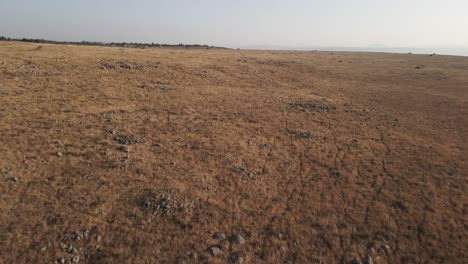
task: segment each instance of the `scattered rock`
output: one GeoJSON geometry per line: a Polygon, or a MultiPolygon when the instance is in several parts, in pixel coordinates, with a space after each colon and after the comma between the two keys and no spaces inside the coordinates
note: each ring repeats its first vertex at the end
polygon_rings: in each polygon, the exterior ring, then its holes
{"type": "Polygon", "coordinates": [[[71,239],[76,241],[80,241],[82,236],[80,232],[75,232],[71,235],[71,239]]]}
{"type": "Polygon", "coordinates": [[[213,235],[213,239],[214,238],[220,241],[224,241],[226,239],[226,235],[223,233],[216,233],[213,235]]]}
{"type": "Polygon", "coordinates": [[[300,139],[320,139],[320,137],[310,132],[303,132],[289,131],[287,131],[295,137],[293,138],[300,139]]]}
{"type": "Polygon", "coordinates": [[[63,155],[63,153],[62,152],[58,152],[55,154],[59,157],[62,157],[63,155]]]}
{"type": "Polygon", "coordinates": [[[144,211],[147,211],[154,214],[158,214],[165,215],[172,211],[175,207],[170,197],[164,194],[158,194],[151,192],[146,192],[137,199],[137,203],[139,208],[144,211]]]}
{"type": "Polygon", "coordinates": [[[384,253],[388,255],[392,254],[391,253],[391,247],[389,245],[385,244],[383,244],[380,249],[379,251],[384,253]]]}
{"type": "Polygon", "coordinates": [[[336,107],[331,105],[325,104],[321,102],[315,101],[310,101],[306,102],[293,102],[289,104],[290,109],[301,112],[331,112],[336,110],[336,107]]]}
{"type": "Polygon", "coordinates": [[[283,253],[285,253],[287,250],[285,246],[283,245],[280,246],[280,251],[283,253]]]}
{"type": "Polygon", "coordinates": [[[107,131],[109,134],[113,134],[113,135],[117,133],[113,130],[109,130],[107,131]]]}
{"type": "Polygon", "coordinates": [[[66,251],[68,253],[75,253],[76,249],[72,246],[69,246],[66,251]]]}
{"type": "Polygon", "coordinates": [[[240,235],[238,234],[234,236],[233,235],[232,241],[233,243],[238,244],[243,244],[245,243],[245,239],[240,235]]]}
{"type": "Polygon", "coordinates": [[[102,236],[100,235],[98,235],[96,239],[99,244],[102,240],[102,236]]]}
{"type": "Polygon", "coordinates": [[[130,64],[129,62],[125,61],[117,61],[115,62],[109,61],[105,62],[102,62],[100,68],[108,70],[109,69],[115,69],[119,68],[129,70],[139,70],[143,69],[143,66],[139,65],[130,64]]]}
{"type": "Polygon", "coordinates": [[[17,177],[12,177],[9,179],[13,182],[19,182],[19,178],[17,177]]]}
{"type": "Polygon", "coordinates": [[[283,234],[282,233],[278,233],[278,239],[282,240],[283,238],[283,234]]]}
{"type": "Polygon", "coordinates": [[[83,231],[83,235],[86,240],[89,236],[90,231],[88,229],[84,229],[83,231]]]}
{"type": "Polygon", "coordinates": [[[79,256],[75,256],[72,258],[72,262],[74,263],[78,263],[80,260],[79,256]]]}
{"type": "Polygon", "coordinates": [[[229,259],[231,263],[233,263],[242,264],[244,261],[243,257],[238,253],[234,253],[230,255],[229,259]]]}
{"type": "Polygon", "coordinates": [[[374,264],[373,260],[371,256],[366,256],[364,260],[364,264],[374,264]]]}
{"type": "Polygon", "coordinates": [[[214,256],[218,256],[218,255],[222,254],[222,252],[220,248],[221,247],[215,246],[213,246],[209,248],[210,253],[214,256]]]}
{"type": "Polygon", "coordinates": [[[255,174],[253,172],[249,172],[247,175],[248,178],[252,180],[255,180],[255,174]]]}
{"type": "Polygon", "coordinates": [[[129,147],[127,146],[121,146],[117,148],[117,150],[127,153],[129,152],[129,147]]]}
{"type": "Polygon", "coordinates": [[[119,135],[113,139],[113,141],[119,144],[126,145],[131,145],[140,144],[144,143],[144,139],[141,137],[132,135],[128,136],[124,135],[119,135]]]}
{"type": "Polygon", "coordinates": [[[137,68],[137,67],[129,63],[124,61],[119,61],[121,62],[117,62],[117,64],[120,68],[132,70],[137,68]]]}
{"type": "Polygon", "coordinates": [[[63,258],[58,258],[55,262],[59,264],[65,264],[65,259],[63,258]]]}

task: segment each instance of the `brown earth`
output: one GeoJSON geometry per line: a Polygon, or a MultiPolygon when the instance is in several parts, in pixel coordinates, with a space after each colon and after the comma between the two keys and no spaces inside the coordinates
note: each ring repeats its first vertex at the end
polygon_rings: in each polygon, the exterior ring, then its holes
{"type": "Polygon", "coordinates": [[[0,258],[2,263],[46,263],[75,261],[81,263],[275,263],[465,263],[468,257],[467,189],[468,63],[467,57],[355,53],[163,49],[141,50],[1,42],[0,50],[0,258]]]}

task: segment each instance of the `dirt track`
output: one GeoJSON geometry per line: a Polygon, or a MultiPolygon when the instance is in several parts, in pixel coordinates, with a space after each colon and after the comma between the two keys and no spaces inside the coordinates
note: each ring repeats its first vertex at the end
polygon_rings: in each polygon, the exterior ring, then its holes
{"type": "Polygon", "coordinates": [[[228,262],[259,263],[363,263],[371,259],[375,263],[465,263],[468,258],[467,201],[468,57],[351,53],[160,49],[148,50],[42,45],[0,42],[0,263],[47,263],[76,261],[80,263],[224,263],[228,262]],[[235,241],[234,235],[240,235],[245,241],[235,241]]]}

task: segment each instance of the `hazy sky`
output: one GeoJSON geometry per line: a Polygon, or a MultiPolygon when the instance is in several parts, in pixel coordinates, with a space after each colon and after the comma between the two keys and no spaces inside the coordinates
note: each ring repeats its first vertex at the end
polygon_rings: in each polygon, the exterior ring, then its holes
{"type": "Polygon", "coordinates": [[[394,47],[405,46],[433,47],[440,46],[468,46],[468,0],[218,0],[41,0],[0,0],[0,35],[14,37],[41,38],[57,40],[123,41],[169,43],[195,43],[234,47],[285,46],[289,47],[322,46],[361,47],[385,45],[394,47]]]}

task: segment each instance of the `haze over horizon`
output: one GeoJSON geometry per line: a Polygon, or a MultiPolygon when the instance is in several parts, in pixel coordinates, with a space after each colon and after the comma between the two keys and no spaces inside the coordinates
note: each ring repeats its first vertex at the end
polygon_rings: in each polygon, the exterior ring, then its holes
{"type": "Polygon", "coordinates": [[[16,38],[34,38],[69,41],[138,42],[204,44],[236,48],[306,49],[324,47],[345,50],[391,51],[400,52],[433,52],[458,55],[468,55],[468,18],[464,13],[468,8],[468,1],[458,0],[439,1],[435,0],[391,1],[382,1],[360,0],[353,1],[259,0],[252,1],[244,0],[233,2],[229,1],[203,0],[196,2],[187,0],[159,1],[142,0],[138,1],[109,0],[95,1],[88,0],[72,1],[46,0],[42,1],[24,0],[0,2],[0,35],[16,38]]]}

